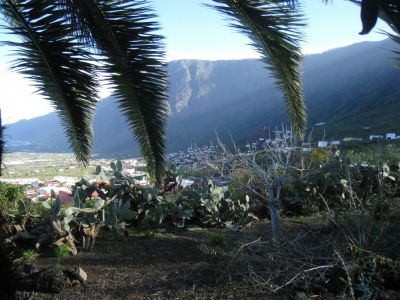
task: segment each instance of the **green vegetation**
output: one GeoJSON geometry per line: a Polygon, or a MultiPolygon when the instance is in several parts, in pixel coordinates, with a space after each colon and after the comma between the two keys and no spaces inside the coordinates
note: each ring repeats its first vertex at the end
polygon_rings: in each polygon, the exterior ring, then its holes
{"type": "Polygon", "coordinates": [[[25,197],[25,193],[24,195],[25,188],[22,186],[0,182],[0,209],[5,211],[13,215],[18,214],[19,206],[24,203],[25,197]]]}
{"type": "MultiPolygon", "coordinates": [[[[179,185],[179,176],[172,182],[166,182],[168,189],[158,186],[142,189],[135,187],[134,180],[122,176],[120,164],[112,164],[114,174],[107,189],[103,183],[91,185],[85,178],[75,188],[74,207],[63,207],[60,199],[52,194],[51,199],[42,203],[51,213],[51,217],[37,222],[27,212],[23,199],[18,199],[19,191],[6,186],[2,200],[6,207],[13,202],[18,202],[18,214],[10,215],[1,210],[2,236],[0,258],[10,276],[2,276],[2,295],[13,297],[25,277],[17,276],[11,265],[12,249],[21,240],[28,240],[38,248],[57,245],[55,249],[58,259],[55,269],[60,273],[61,262],[69,253],[77,254],[76,242],[85,250],[92,251],[98,231],[104,226],[120,232],[128,221],[137,226],[174,226],[181,229],[189,224],[237,229],[264,215],[255,210],[260,203],[272,223],[272,241],[260,242],[260,238],[242,245],[232,257],[225,269],[229,271],[242,253],[246,255],[245,265],[252,277],[243,272],[234,273],[251,279],[255,278],[274,293],[300,283],[302,293],[332,293],[342,298],[384,298],[385,289],[395,288],[385,278],[385,272],[389,269],[392,278],[399,278],[397,252],[391,258],[382,245],[372,248],[369,240],[377,241],[386,229],[395,223],[390,214],[391,200],[399,196],[399,171],[387,162],[378,165],[350,161],[337,155],[331,158],[325,153],[315,153],[315,157],[309,158],[310,166],[303,167],[303,160],[280,160],[281,156],[270,157],[268,152],[254,156],[253,163],[242,166],[250,179],[245,190],[255,198],[232,199],[230,193],[204,179],[202,186],[185,189],[179,185]],[[308,232],[283,240],[279,211],[283,214],[300,214],[324,211],[333,212],[337,219],[330,218],[337,231],[330,231],[328,243],[315,246],[307,239],[308,232]],[[8,217],[20,222],[10,237],[8,217]],[[93,204],[90,193],[94,188],[99,196],[93,204]],[[352,213],[352,218],[338,218],[352,213]],[[250,255],[258,258],[255,264],[250,255]],[[352,268],[347,261],[357,266],[352,268]],[[357,274],[350,269],[359,269],[357,274]]],[[[35,80],[41,94],[52,102],[60,116],[70,144],[78,160],[84,164],[88,164],[92,143],[92,118],[97,99],[97,78],[91,74],[108,74],[106,78],[114,84],[118,103],[140,145],[150,173],[161,184],[164,167],[166,104],[166,74],[163,64],[163,48],[152,10],[139,1],[65,1],[57,2],[46,0],[40,2],[5,0],[0,3],[2,13],[8,29],[22,39],[7,43],[17,48],[19,57],[13,66],[35,80]],[[100,59],[105,63],[95,63],[100,59]]],[[[300,73],[301,54],[298,45],[301,38],[297,30],[302,25],[298,7],[300,1],[258,1],[214,0],[217,9],[233,20],[234,26],[249,36],[266,63],[272,65],[278,88],[283,91],[285,103],[296,134],[301,136],[305,119],[305,113],[300,73]]],[[[398,1],[361,1],[362,34],[368,33],[374,26],[380,14],[398,33],[400,26],[398,1]]],[[[56,281],[53,276],[42,285],[43,275],[38,280],[24,285],[31,290],[61,291],[50,286],[56,281]]],[[[214,243],[222,243],[223,238],[214,238],[214,243]]]]}
{"type": "Polygon", "coordinates": [[[55,252],[57,256],[59,263],[61,263],[61,261],[70,255],[70,249],[68,245],[64,244],[63,244],[56,247],[55,252]]]}
{"type": "Polygon", "coordinates": [[[62,274],[62,263],[64,259],[70,255],[70,251],[71,251],[70,247],[66,244],[56,245],[55,251],[57,258],[57,263],[53,266],[52,271],[55,273],[62,274]]]}
{"type": "MultiPolygon", "coordinates": [[[[214,268],[224,270],[219,280],[227,276],[235,282],[244,280],[255,289],[260,289],[259,280],[269,282],[261,287],[264,294],[273,295],[281,293],[284,287],[295,294],[301,285],[306,295],[316,293],[361,299],[367,295],[382,295],[389,287],[389,283],[380,279],[391,274],[400,274],[398,268],[399,257],[397,249],[400,229],[400,175],[399,171],[400,151],[396,144],[378,146],[370,144],[365,147],[339,150],[319,149],[310,153],[294,152],[284,160],[287,166],[280,166],[271,153],[255,153],[253,165],[238,164],[239,160],[246,163],[242,155],[222,161],[226,172],[216,172],[202,168],[197,170],[169,165],[161,185],[154,183],[147,187],[138,186],[135,182],[136,178],[122,175],[122,162],[110,163],[111,173],[100,167],[95,167],[96,182],[90,182],[84,178],[75,184],[73,204],[63,204],[54,193],[49,200],[34,203],[21,199],[12,192],[5,193],[14,205],[11,223],[17,226],[26,219],[23,233],[14,234],[13,240],[24,249],[26,237],[41,251],[53,250],[58,258],[53,269],[61,277],[68,269],[61,266],[65,256],[85,251],[98,255],[104,245],[103,238],[112,233],[113,244],[120,245],[133,241],[140,244],[165,243],[182,235],[188,243],[196,239],[195,247],[203,257],[210,256],[210,262],[219,266],[214,268]],[[270,178],[280,180],[280,192],[274,196],[281,201],[276,211],[282,219],[281,232],[272,240],[273,231],[269,222],[270,214],[268,195],[270,191],[264,172],[278,172],[270,178]],[[182,179],[193,174],[198,176],[195,183],[186,187],[180,185],[182,179]],[[228,186],[218,187],[214,183],[222,173],[228,186]],[[244,238],[249,230],[254,230],[251,239],[244,238]],[[322,271],[326,278],[322,279],[317,271],[322,271]],[[212,177],[201,177],[202,173],[212,177]]],[[[26,260],[34,259],[35,250],[23,254],[26,260]]]]}
{"type": "Polygon", "coordinates": [[[79,177],[86,176],[94,172],[94,166],[83,167],[78,164],[72,154],[64,153],[29,153],[14,152],[4,154],[4,161],[3,178],[37,178],[40,180],[48,180],[56,176],[64,176],[79,177]]]}
{"type": "Polygon", "coordinates": [[[1,203],[4,203],[7,207],[7,203],[14,203],[18,200],[22,200],[25,198],[24,191],[24,187],[18,185],[1,182],[0,183],[0,199],[1,203]]]}
{"type": "Polygon", "coordinates": [[[355,137],[360,137],[368,141],[370,135],[384,135],[393,132],[398,133],[400,130],[398,124],[400,124],[400,118],[398,112],[400,109],[400,104],[398,100],[400,95],[397,91],[396,93],[359,109],[354,110],[347,114],[346,113],[340,114],[340,116],[328,121],[325,125],[314,127],[313,138],[320,139],[325,135],[325,139],[340,139],[345,137],[349,137],[349,133],[355,137]]]}
{"type": "Polygon", "coordinates": [[[21,260],[25,263],[32,264],[36,259],[38,255],[38,253],[34,250],[28,249],[23,252],[21,256],[21,260]]]}
{"type": "Polygon", "coordinates": [[[226,246],[227,240],[227,239],[225,235],[226,234],[220,233],[219,234],[215,234],[211,236],[210,237],[208,243],[211,247],[218,247],[222,248],[222,247],[226,246]]]}
{"type": "Polygon", "coordinates": [[[1,11],[6,21],[6,28],[21,38],[24,42],[8,42],[17,49],[19,56],[15,67],[34,80],[42,95],[52,102],[58,113],[64,126],[69,143],[77,159],[85,165],[89,162],[93,136],[92,127],[92,119],[98,96],[97,73],[109,74],[107,79],[115,84],[119,105],[140,145],[151,172],[158,173],[163,163],[164,141],[164,125],[166,117],[166,103],[165,99],[166,75],[161,60],[163,56],[163,49],[160,36],[154,33],[159,25],[153,21],[153,12],[141,2],[99,1],[83,2],[79,1],[54,3],[54,1],[45,1],[39,6],[32,1],[2,1],[1,11]],[[100,65],[95,63],[100,57],[106,63],[100,65]]]}

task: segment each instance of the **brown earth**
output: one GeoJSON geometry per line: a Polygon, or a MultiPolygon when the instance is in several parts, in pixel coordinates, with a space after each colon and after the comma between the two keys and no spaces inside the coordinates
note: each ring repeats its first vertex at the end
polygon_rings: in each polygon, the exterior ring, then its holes
{"type": "MultiPolygon", "coordinates": [[[[229,259],[227,254],[212,255],[203,248],[214,249],[207,246],[212,235],[224,233],[227,241],[223,251],[231,252],[235,251],[235,246],[252,241],[260,237],[264,239],[270,239],[270,229],[268,224],[260,222],[250,228],[239,231],[229,231],[220,229],[205,229],[194,232],[183,231],[171,233],[155,234],[145,234],[141,238],[134,234],[126,238],[116,240],[111,234],[103,233],[98,239],[92,253],[82,253],[76,256],[64,259],[63,266],[80,266],[88,273],[88,281],[83,285],[68,287],[59,295],[38,295],[38,299],[276,299],[269,295],[268,291],[228,279],[226,269],[229,259]]],[[[56,258],[39,258],[39,265],[44,266],[53,266],[56,262],[56,258]]]]}
{"type": "MultiPolygon", "coordinates": [[[[88,278],[86,284],[66,287],[60,295],[37,295],[37,299],[215,299],[337,299],[319,282],[329,282],[329,272],[334,270],[329,267],[310,272],[306,271],[315,267],[332,265],[332,245],[338,237],[338,231],[329,230],[320,224],[315,225],[298,222],[287,222],[284,226],[285,241],[276,246],[271,240],[271,231],[269,222],[257,222],[248,228],[237,231],[218,229],[201,229],[194,231],[184,230],[164,233],[140,232],[131,231],[128,237],[116,239],[110,232],[103,232],[98,238],[93,252],[66,258],[62,264],[67,267],[79,266],[87,272],[88,278]],[[212,246],[209,239],[218,235],[224,235],[226,239],[225,245],[221,247],[212,246]],[[310,288],[305,286],[301,279],[313,284],[310,288]],[[289,285],[284,285],[293,277],[297,279],[289,285]],[[270,291],[282,285],[277,294],[270,291]],[[259,238],[259,244],[251,244],[259,238]],[[253,247],[241,247],[250,243],[253,247]],[[308,291],[308,296],[302,291],[308,291]]],[[[38,264],[43,267],[51,267],[57,262],[55,257],[43,257],[38,259],[38,264]]],[[[389,291],[385,294],[390,295],[389,299],[400,299],[400,291],[389,291]]],[[[331,278],[331,283],[341,283],[342,278],[331,278]]]]}

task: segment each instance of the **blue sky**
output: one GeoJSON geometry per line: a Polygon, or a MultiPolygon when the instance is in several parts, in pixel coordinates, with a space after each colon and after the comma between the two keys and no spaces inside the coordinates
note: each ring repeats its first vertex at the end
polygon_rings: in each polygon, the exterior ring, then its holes
{"type": "MultiPolygon", "coordinates": [[[[185,58],[200,59],[233,59],[254,58],[258,56],[248,44],[248,39],[228,26],[222,15],[202,4],[206,3],[210,4],[212,0],[153,0],[154,7],[160,16],[159,20],[163,28],[162,32],[166,38],[167,59],[172,60],[185,58]]],[[[359,19],[359,7],[344,0],[335,0],[332,4],[324,5],[321,0],[304,0],[304,13],[308,20],[308,25],[304,28],[305,36],[305,41],[302,45],[304,54],[318,53],[331,49],[363,41],[385,39],[384,35],[378,33],[379,30],[390,30],[383,22],[379,22],[373,33],[366,36],[361,36],[357,33],[361,30],[361,23],[359,19]]],[[[0,104],[2,111],[3,122],[12,123],[22,119],[29,119],[52,111],[50,104],[39,95],[35,93],[30,81],[14,72],[9,71],[10,59],[7,48],[1,48],[0,53],[0,89],[2,93],[0,104]]],[[[106,96],[111,92],[103,88],[101,95],[106,96]]],[[[0,39],[4,39],[4,35],[0,35],[0,39]]]]}
{"type": "MultiPolygon", "coordinates": [[[[160,16],[160,22],[164,29],[163,32],[166,36],[168,59],[190,58],[221,59],[251,57],[257,57],[256,53],[248,45],[248,39],[228,26],[228,23],[221,14],[201,4],[204,3],[212,4],[211,0],[155,0],[154,3],[160,16]]],[[[332,4],[324,5],[321,0],[304,0],[304,14],[308,19],[308,25],[304,28],[305,40],[303,47],[305,53],[316,53],[333,48],[367,40],[380,40],[385,37],[381,34],[374,32],[367,36],[361,36],[357,33],[361,31],[361,22],[359,18],[360,11],[359,7],[345,0],[335,0],[332,4]]],[[[385,23],[380,22],[377,27],[385,30],[389,30],[385,23]]]]}

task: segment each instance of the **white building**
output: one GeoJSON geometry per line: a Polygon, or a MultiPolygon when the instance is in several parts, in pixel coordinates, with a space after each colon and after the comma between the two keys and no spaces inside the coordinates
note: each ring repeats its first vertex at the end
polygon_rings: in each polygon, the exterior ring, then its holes
{"type": "Polygon", "coordinates": [[[354,137],[345,137],[344,139],[343,137],[343,142],[347,142],[358,141],[362,141],[362,138],[354,137]]]}
{"type": "Polygon", "coordinates": [[[395,140],[396,138],[396,134],[394,133],[386,133],[386,139],[389,140],[395,140]]]}
{"type": "Polygon", "coordinates": [[[327,147],[329,143],[326,141],[318,141],[318,148],[326,148],[327,147]]]}
{"type": "Polygon", "coordinates": [[[384,136],[382,135],[369,135],[369,139],[370,141],[377,140],[383,140],[384,138],[384,136]]]}
{"type": "Polygon", "coordinates": [[[57,181],[62,184],[69,186],[75,185],[79,180],[77,177],[63,176],[56,176],[51,180],[57,181]]]}

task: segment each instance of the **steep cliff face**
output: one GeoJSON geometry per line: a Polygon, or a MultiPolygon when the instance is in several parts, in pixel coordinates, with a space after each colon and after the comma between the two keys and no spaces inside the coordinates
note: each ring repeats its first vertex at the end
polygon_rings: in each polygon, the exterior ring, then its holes
{"type": "Polygon", "coordinates": [[[255,60],[216,61],[186,60],[172,61],[168,66],[169,76],[169,102],[173,113],[179,112],[193,105],[204,105],[216,98],[222,103],[228,102],[233,98],[248,95],[258,90],[271,87],[272,81],[268,78],[268,74],[261,63],[255,60]]]}

